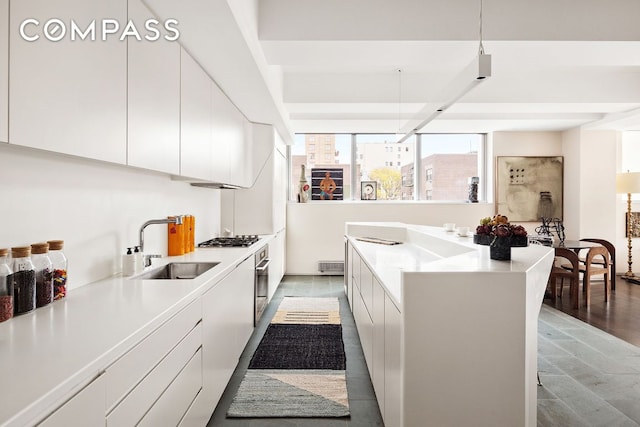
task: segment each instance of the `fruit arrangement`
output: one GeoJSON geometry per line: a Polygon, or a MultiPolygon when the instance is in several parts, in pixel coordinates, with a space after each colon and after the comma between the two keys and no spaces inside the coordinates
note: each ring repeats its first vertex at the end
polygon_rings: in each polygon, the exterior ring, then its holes
{"type": "Polygon", "coordinates": [[[492,217],[485,217],[480,220],[480,225],[477,226],[475,231],[474,242],[481,244],[491,244],[494,238],[499,237],[512,237],[512,246],[527,246],[527,231],[523,226],[511,224],[506,216],[497,214],[492,217]]]}

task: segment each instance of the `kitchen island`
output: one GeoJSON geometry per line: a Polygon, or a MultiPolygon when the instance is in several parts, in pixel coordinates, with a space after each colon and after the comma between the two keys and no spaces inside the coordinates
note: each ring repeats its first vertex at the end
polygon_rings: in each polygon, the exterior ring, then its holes
{"type": "Polygon", "coordinates": [[[224,389],[253,330],[254,278],[254,253],[272,241],[270,234],[248,248],[199,249],[187,255],[159,259],[151,269],[172,262],[219,263],[194,279],[160,280],[144,280],[118,275],[71,290],[67,297],[0,324],[0,376],[3,386],[0,392],[0,426],[137,425],[206,425],[224,389]]]}
{"type": "Polygon", "coordinates": [[[440,426],[531,426],[536,426],[537,372],[537,321],[553,259],[553,249],[542,246],[512,248],[512,261],[490,260],[488,247],[472,244],[472,237],[461,237],[440,228],[396,223],[347,223],[345,227],[346,251],[345,285],[382,415],[387,427],[440,426]],[[379,244],[359,239],[365,237],[397,241],[396,245],[379,244]]]}

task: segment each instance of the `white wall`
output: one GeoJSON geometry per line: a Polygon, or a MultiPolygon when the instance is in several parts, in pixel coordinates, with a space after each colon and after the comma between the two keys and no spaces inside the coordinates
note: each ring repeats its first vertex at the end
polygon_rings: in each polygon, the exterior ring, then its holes
{"type": "Polygon", "coordinates": [[[446,222],[453,222],[460,226],[472,227],[483,217],[494,215],[494,205],[485,203],[469,204],[459,203],[455,204],[433,203],[368,201],[340,202],[316,202],[303,203],[288,203],[287,208],[287,274],[318,274],[317,262],[321,260],[344,260],[344,237],[345,222],[356,221],[393,221],[424,225],[441,225],[446,222]]]}
{"type": "MultiPolygon", "coordinates": [[[[146,220],[165,217],[172,214],[193,214],[196,218],[196,243],[219,234],[220,191],[193,187],[183,182],[172,181],[169,176],[125,167],[0,144],[0,221],[1,225],[0,247],[19,246],[52,239],[63,239],[65,243],[64,251],[69,260],[69,288],[73,289],[121,271],[121,254],[125,253],[126,247],[137,245],[139,228],[146,220]]],[[[166,226],[152,225],[145,230],[145,252],[166,255],[166,226]]]]}

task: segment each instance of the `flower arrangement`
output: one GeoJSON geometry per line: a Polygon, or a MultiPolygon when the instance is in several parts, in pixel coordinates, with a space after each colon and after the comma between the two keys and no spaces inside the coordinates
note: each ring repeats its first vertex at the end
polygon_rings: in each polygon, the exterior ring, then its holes
{"type": "Polygon", "coordinates": [[[492,217],[485,217],[480,220],[480,225],[477,226],[474,237],[474,243],[486,245],[493,245],[497,242],[498,238],[509,238],[509,246],[527,246],[528,242],[527,233],[526,229],[521,225],[515,225],[511,224],[506,216],[497,214],[492,217]]]}

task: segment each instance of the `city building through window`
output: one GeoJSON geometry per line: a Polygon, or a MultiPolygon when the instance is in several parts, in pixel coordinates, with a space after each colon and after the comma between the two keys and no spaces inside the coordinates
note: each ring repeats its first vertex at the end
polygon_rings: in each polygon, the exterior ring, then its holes
{"type": "Polygon", "coordinates": [[[399,145],[395,134],[296,134],[294,143],[289,150],[291,170],[290,179],[290,200],[296,200],[298,183],[300,179],[301,165],[305,164],[308,181],[314,168],[343,169],[344,200],[360,200],[360,182],[374,180],[377,184],[376,200],[433,200],[458,202],[467,200],[470,177],[479,177],[482,183],[485,147],[485,136],[481,134],[418,134],[399,145]],[[425,174],[417,177],[416,172],[425,174]]]}

